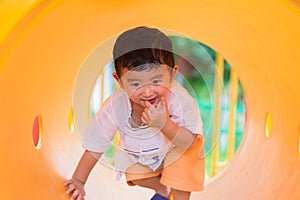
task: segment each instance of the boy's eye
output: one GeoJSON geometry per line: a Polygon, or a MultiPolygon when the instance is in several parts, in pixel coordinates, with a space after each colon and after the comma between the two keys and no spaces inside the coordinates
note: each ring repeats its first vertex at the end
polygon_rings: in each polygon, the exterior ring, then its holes
{"type": "Polygon", "coordinates": [[[157,79],[155,81],[154,79],[152,83],[154,84],[158,84],[161,83],[161,80],[157,79]]]}
{"type": "Polygon", "coordinates": [[[131,84],[130,85],[130,86],[135,87],[139,87],[141,85],[138,83],[133,83],[131,84]]]}

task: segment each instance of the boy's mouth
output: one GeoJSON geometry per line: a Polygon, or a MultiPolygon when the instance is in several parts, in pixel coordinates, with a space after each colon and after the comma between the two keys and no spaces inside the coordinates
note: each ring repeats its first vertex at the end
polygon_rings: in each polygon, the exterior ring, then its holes
{"type": "Polygon", "coordinates": [[[151,105],[152,103],[152,105],[156,103],[158,98],[156,97],[151,99],[146,100],[144,101],[148,101],[151,105]]]}

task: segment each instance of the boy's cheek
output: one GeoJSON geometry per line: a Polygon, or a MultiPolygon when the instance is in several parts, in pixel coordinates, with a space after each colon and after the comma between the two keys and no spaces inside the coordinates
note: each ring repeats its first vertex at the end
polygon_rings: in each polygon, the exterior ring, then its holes
{"type": "Polygon", "coordinates": [[[138,95],[136,90],[131,90],[127,92],[128,96],[131,98],[135,99],[139,96],[138,95]]]}
{"type": "Polygon", "coordinates": [[[162,86],[160,89],[160,94],[161,92],[162,96],[165,96],[170,90],[170,88],[165,86],[162,86]]]}
{"type": "Polygon", "coordinates": [[[121,89],[124,89],[128,96],[131,98],[132,95],[133,97],[136,92],[136,90],[131,89],[128,87],[125,86],[121,89]]]}
{"type": "Polygon", "coordinates": [[[171,86],[172,85],[168,82],[163,82],[160,84],[160,88],[163,90],[169,90],[171,86]]]}
{"type": "Polygon", "coordinates": [[[133,92],[131,93],[127,93],[131,101],[135,102],[139,102],[139,99],[137,94],[133,92]]]}

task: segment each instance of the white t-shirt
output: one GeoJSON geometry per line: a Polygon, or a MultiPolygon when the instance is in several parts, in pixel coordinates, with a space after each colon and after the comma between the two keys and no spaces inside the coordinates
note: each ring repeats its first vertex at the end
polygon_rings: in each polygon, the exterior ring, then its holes
{"type": "MultiPolygon", "coordinates": [[[[100,110],[87,128],[84,140],[84,145],[87,150],[95,152],[103,152],[108,149],[117,131],[119,131],[120,137],[120,143],[117,148],[114,160],[116,170],[122,172],[126,171],[127,168],[136,163],[147,165],[154,170],[160,167],[166,154],[174,145],[161,133],[159,129],[153,127],[139,128],[132,128],[130,124],[131,106],[129,97],[123,89],[119,88],[103,103],[100,110]]],[[[175,81],[171,85],[170,90],[166,97],[170,117],[176,124],[189,130],[195,134],[203,134],[202,122],[199,109],[197,103],[180,84],[175,81]]]]}

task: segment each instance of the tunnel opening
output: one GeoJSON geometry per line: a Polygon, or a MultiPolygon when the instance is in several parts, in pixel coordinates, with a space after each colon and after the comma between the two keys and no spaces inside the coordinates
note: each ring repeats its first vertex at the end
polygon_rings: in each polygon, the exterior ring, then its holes
{"type": "MultiPolygon", "coordinates": [[[[176,81],[180,83],[197,101],[202,116],[205,142],[206,170],[206,180],[208,180],[223,170],[226,166],[233,158],[240,146],[244,136],[246,109],[244,90],[238,77],[226,59],[222,58],[219,62],[217,59],[220,54],[211,48],[204,44],[186,37],[173,36],[169,36],[172,41],[175,54],[175,61],[179,68],[179,72],[176,77],[176,81]],[[218,94],[216,92],[216,84],[221,85],[218,94]],[[218,125],[213,125],[215,120],[218,125]],[[221,73],[219,68],[222,68],[221,73]]],[[[105,101],[113,92],[118,86],[112,76],[114,69],[113,60],[106,64],[94,83],[89,102],[89,118],[92,119],[100,109],[101,103],[105,101]]],[[[105,153],[103,160],[109,165],[113,165],[113,158],[116,147],[119,140],[119,135],[117,134],[110,148],[105,153]]]]}

